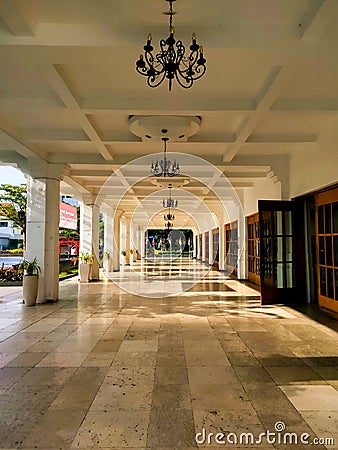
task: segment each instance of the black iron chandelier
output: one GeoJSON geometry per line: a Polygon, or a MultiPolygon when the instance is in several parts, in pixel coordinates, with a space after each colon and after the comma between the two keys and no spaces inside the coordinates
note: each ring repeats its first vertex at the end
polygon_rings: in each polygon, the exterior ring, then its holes
{"type": "Polygon", "coordinates": [[[169,221],[165,223],[165,228],[169,230],[172,229],[173,225],[173,223],[169,221]]]}
{"type": "MultiPolygon", "coordinates": [[[[163,208],[177,208],[178,206],[178,201],[173,199],[171,196],[172,183],[171,185],[171,182],[168,186],[169,192],[169,196],[168,198],[163,200],[162,203],[163,208]]],[[[167,220],[166,218],[165,220],[167,220]]]]}
{"type": "Polygon", "coordinates": [[[175,77],[181,87],[187,89],[193,86],[194,81],[202,77],[206,71],[206,59],[204,58],[203,49],[197,42],[195,32],[192,36],[192,42],[189,47],[190,51],[190,55],[185,56],[186,49],[181,40],[175,40],[175,30],[173,24],[173,10],[172,5],[175,0],[166,0],[169,4],[169,11],[163,14],[169,15],[169,38],[160,40],[160,52],[154,55],[153,53],[152,38],[151,34],[148,35],[146,45],[143,47],[144,51],[144,57],[142,53],[136,63],[136,71],[142,75],[147,77],[147,84],[153,88],[158,86],[167,78],[169,82],[169,91],[171,91],[172,85],[172,81],[175,77]]]}
{"type": "Polygon", "coordinates": [[[180,167],[179,163],[177,163],[175,159],[173,163],[172,161],[167,159],[167,153],[166,155],[167,147],[167,142],[170,138],[162,138],[163,143],[164,141],[164,146],[163,159],[159,161],[154,162],[156,163],[152,162],[150,170],[150,172],[154,175],[158,177],[163,175],[164,177],[167,176],[172,177],[179,174],[180,172],[180,167]]]}
{"type": "Polygon", "coordinates": [[[172,184],[170,184],[168,185],[169,193],[169,198],[166,199],[166,203],[163,199],[162,205],[163,203],[163,206],[168,208],[169,209],[168,213],[164,215],[164,219],[167,223],[165,225],[167,229],[168,229],[172,228],[173,224],[172,222],[174,221],[175,217],[171,212],[171,208],[172,208],[178,205],[177,201],[175,202],[176,201],[172,199],[171,194],[172,184]]]}

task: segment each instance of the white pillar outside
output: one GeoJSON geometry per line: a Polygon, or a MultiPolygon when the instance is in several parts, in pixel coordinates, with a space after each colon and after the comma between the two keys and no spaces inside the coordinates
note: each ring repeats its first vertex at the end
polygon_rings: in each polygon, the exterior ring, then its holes
{"type": "Polygon", "coordinates": [[[113,217],[113,213],[112,209],[106,208],[103,213],[104,221],[104,269],[109,272],[113,271],[112,270],[113,262],[113,246],[114,236],[113,217]],[[106,259],[107,254],[109,255],[109,259],[106,259]]]}
{"type": "Polygon", "coordinates": [[[113,240],[113,270],[115,271],[119,271],[120,269],[121,246],[120,241],[121,237],[120,230],[120,218],[123,211],[119,210],[115,210],[115,212],[113,222],[114,237],[113,240]]]}
{"type": "Polygon", "coordinates": [[[91,254],[93,257],[93,261],[90,278],[93,280],[99,280],[99,225],[100,205],[95,195],[83,195],[83,200],[80,206],[80,251],[91,254]]]}
{"type": "Polygon", "coordinates": [[[25,259],[30,260],[36,258],[41,269],[39,280],[39,288],[37,302],[42,304],[46,301],[54,301],[58,300],[59,292],[59,253],[58,249],[59,235],[59,221],[60,181],[65,174],[69,170],[69,166],[58,164],[49,164],[36,160],[30,160],[28,163],[28,169],[30,176],[27,177],[27,209],[26,240],[25,259]]]}

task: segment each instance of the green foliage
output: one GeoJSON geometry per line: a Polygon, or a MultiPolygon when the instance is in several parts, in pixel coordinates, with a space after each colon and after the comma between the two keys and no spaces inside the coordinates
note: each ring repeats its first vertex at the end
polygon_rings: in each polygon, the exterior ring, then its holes
{"type": "Polygon", "coordinates": [[[61,237],[65,237],[67,239],[77,236],[79,236],[79,233],[77,231],[68,229],[63,229],[59,231],[59,236],[61,237]]]}
{"type": "Polygon", "coordinates": [[[19,267],[20,270],[24,270],[26,276],[27,275],[31,276],[34,275],[38,275],[41,271],[41,269],[39,265],[38,264],[36,257],[31,261],[27,260],[23,260],[19,267]]]}
{"type": "Polygon", "coordinates": [[[87,252],[86,253],[82,252],[81,251],[79,258],[82,264],[83,263],[88,264],[92,264],[93,262],[93,256],[91,255],[87,252]]]}
{"type": "Polygon", "coordinates": [[[120,252],[122,253],[121,254],[124,256],[128,255],[126,254],[128,253],[124,250],[120,252]]]}
{"type": "Polygon", "coordinates": [[[0,215],[5,216],[14,221],[14,225],[20,227],[25,231],[26,214],[27,192],[26,184],[22,184],[19,186],[8,184],[2,184],[0,187],[0,215]]]}

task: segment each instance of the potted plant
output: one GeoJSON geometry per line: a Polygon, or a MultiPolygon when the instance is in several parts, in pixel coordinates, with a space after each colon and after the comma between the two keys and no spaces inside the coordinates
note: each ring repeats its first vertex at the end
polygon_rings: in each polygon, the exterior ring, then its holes
{"type": "Polygon", "coordinates": [[[135,262],[137,261],[138,257],[138,252],[135,248],[134,250],[131,250],[130,252],[132,256],[131,257],[132,261],[135,262]]]}
{"type": "Polygon", "coordinates": [[[23,279],[23,301],[26,306],[34,306],[36,303],[38,291],[39,274],[42,270],[38,264],[36,257],[32,261],[27,260],[23,260],[19,267],[20,270],[23,270],[24,274],[23,279]]]}
{"type": "Polygon", "coordinates": [[[126,265],[126,259],[127,253],[124,249],[123,251],[121,251],[122,256],[123,256],[122,260],[122,264],[125,265],[126,265]]]}
{"type": "Polygon", "coordinates": [[[106,251],[105,251],[103,255],[103,268],[105,271],[106,272],[110,272],[111,270],[111,265],[110,252],[106,251]]]}
{"type": "Polygon", "coordinates": [[[88,253],[81,252],[81,253],[79,257],[80,262],[79,267],[79,278],[80,282],[88,282],[90,273],[91,265],[93,262],[93,256],[88,253]]]}

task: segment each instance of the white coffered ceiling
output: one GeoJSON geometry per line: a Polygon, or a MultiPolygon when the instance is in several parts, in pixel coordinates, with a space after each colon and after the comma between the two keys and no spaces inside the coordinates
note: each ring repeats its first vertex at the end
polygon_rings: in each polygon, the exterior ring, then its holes
{"type": "MultiPolygon", "coordinates": [[[[82,191],[96,194],[112,172],[138,157],[163,150],[159,142],[143,142],[129,130],[129,118],[134,115],[173,115],[198,116],[202,119],[199,131],[186,142],[170,142],[170,151],[191,154],[204,158],[226,174],[237,190],[250,189],[254,181],[265,176],[274,166],[274,158],[318,145],[318,141],[329,125],[336,125],[338,118],[338,91],[337,32],[338,2],[334,0],[179,0],[174,3],[176,35],[188,44],[192,32],[196,32],[207,59],[207,73],[192,89],[184,90],[175,84],[171,93],[165,84],[156,89],[147,88],[145,79],[136,73],[135,64],[148,32],[152,32],[154,46],[167,32],[167,17],[161,14],[169,5],[163,0],[0,0],[0,161],[13,162],[34,157],[45,161],[69,164],[72,169],[63,183],[64,192],[82,191]]],[[[145,180],[128,193],[127,209],[134,209],[146,193],[154,192],[157,188],[145,180]]],[[[199,185],[187,187],[198,197],[208,200],[208,193],[205,188],[207,180],[202,172],[199,185]]],[[[132,185],[136,181],[121,170],[119,182],[121,186],[132,185]]],[[[114,205],[114,194],[106,202],[114,205]]]]}

